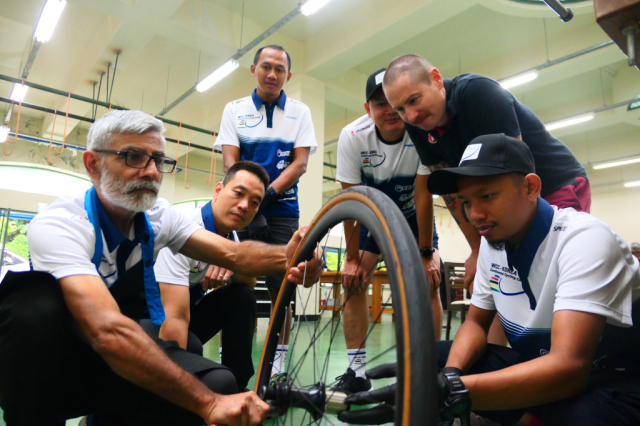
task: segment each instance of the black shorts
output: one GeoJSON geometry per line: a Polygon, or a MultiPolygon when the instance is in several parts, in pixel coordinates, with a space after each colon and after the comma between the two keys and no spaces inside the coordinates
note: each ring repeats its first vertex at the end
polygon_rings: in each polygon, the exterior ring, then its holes
{"type": "MultiPolygon", "coordinates": [[[[360,231],[359,242],[359,249],[376,254],[381,254],[378,246],[372,236],[369,236],[369,232],[367,228],[361,225],[360,231]]],[[[407,220],[407,221],[415,238],[416,242],[418,242],[419,232],[418,233],[417,215],[414,215],[407,220]]]]}
{"type": "MultiPolygon", "coordinates": [[[[527,411],[540,418],[545,426],[590,425],[640,426],[640,374],[610,370],[600,370],[591,373],[586,390],[578,395],[551,403],[524,409],[493,411],[473,411],[479,415],[505,426],[514,425],[527,411]]],[[[489,344],[485,352],[467,374],[480,374],[500,370],[525,361],[516,351],[510,348],[489,344]]],[[[438,368],[444,368],[451,348],[452,341],[441,341],[436,343],[438,358],[438,368]]]]}

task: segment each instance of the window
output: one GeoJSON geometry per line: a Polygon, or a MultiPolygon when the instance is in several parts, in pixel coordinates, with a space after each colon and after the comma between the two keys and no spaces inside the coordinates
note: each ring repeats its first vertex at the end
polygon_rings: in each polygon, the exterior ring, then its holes
{"type": "Polygon", "coordinates": [[[68,195],[76,194],[79,192],[88,190],[93,184],[88,177],[74,173],[43,166],[41,167],[2,164],[0,167],[0,189],[40,194],[44,194],[58,197],[68,195]]]}
{"type": "Polygon", "coordinates": [[[197,199],[195,200],[191,200],[179,202],[174,204],[173,206],[180,210],[187,212],[191,211],[194,208],[203,206],[210,201],[212,200],[210,199],[197,199]]]}

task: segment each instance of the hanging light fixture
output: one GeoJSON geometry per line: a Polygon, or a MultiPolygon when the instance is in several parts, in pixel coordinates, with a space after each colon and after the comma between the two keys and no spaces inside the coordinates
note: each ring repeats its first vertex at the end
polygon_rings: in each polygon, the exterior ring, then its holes
{"type": "Polygon", "coordinates": [[[203,92],[207,90],[237,69],[239,65],[238,61],[233,60],[229,60],[213,72],[199,83],[198,83],[196,87],[196,91],[203,92]]]}
{"type": "Polygon", "coordinates": [[[0,143],[5,143],[8,138],[9,133],[10,129],[8,127],[4,126],[0,126],[0,143]]]}
{"type": "Polygon", "coordinates": [[[47,0],[39,19],[35,30],[34,37],[39,42],[44,43],[49,41],[56,26],[63,10],[66,5],[66,0],[47,0]]]}
{"type": "Polygon", "coordinates": [[[519,75],[499,81],[499,84],[505,89],[509,89],[526,83],[535,80],[538,76],[537,70],[519,75]]]}
{"type": "Polygon", "coordinates": [[[20,103],[23,101],[26,95],[27,91],[29,87],[23,84],[14,83],[10,96],[10,99],[15,102],[20,103]]]}
{"type": "Polygon", "coordinates": [[[640,163],[640,155],[635,157],[630,157],[614,160],[593,164],[592,168],[597,170],[608,168],[620,166],[637,163],[640,163]]]}
{"type": "Polygon", "coordinates": [[[546,129],[549,131],[569,126],[585,122],[591,120],[596,117],[594,113],[590,113],[588,114],[582,115],[545,124],[546,129]]]}
{"type": "Polygon", "coordinates": [[[300,10],[303,15],[308,16],[316,12],[329,2],[331,0],[308,0],[302,5],[300,10]]]}

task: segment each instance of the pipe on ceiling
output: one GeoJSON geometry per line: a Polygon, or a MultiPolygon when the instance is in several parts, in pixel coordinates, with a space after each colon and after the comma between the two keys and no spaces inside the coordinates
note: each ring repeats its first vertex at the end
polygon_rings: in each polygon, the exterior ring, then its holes
{"type": "MultiPolygon", "coordinates": [[[[49,87],[26,81],[24,81],[24,84],[32,88],[66,97],[69,96],[73,99],[108,108],[122,110],[128,110],[130,109],[114,105],[113,105],[86,97],[63,91],[49,87]]],[[[182,123],[182,127],[194,131],[212,136],[217,133],[209,130],[182,123]]],[[[21,84],[23,80],[0,74],[0,80],[21,84]]],[[[170,124],[176,126],[180,126],[179,122],[157,116],[155,117],[167,124],[170,124]]]]}
{"type": "MultiPolygon", "coordinates": [[[[294,18],[300,13],[301,6],[299,3],[295,8],[272,26],[242,48],[237,51],[229,60],[238,60],[261,42],[271,35],[294,18]]],[[[159,118],[167,113],[196,91],[196,84],[162,110],[158,115],[159,118]]]]}

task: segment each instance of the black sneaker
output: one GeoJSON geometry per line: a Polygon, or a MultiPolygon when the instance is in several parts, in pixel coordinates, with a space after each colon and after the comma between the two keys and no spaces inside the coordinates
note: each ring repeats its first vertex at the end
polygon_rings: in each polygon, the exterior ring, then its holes
{"type": "Polygon", "coordinates": [[[349,367],[344,374],[335,378],[339,382],[330,389],[331,390],[337,392],[343,392],[349,394],[370,390],[372,388],[371,384],[371,380],[367,378],[356,377],[356,374],[354,370],[349,367]]]}

